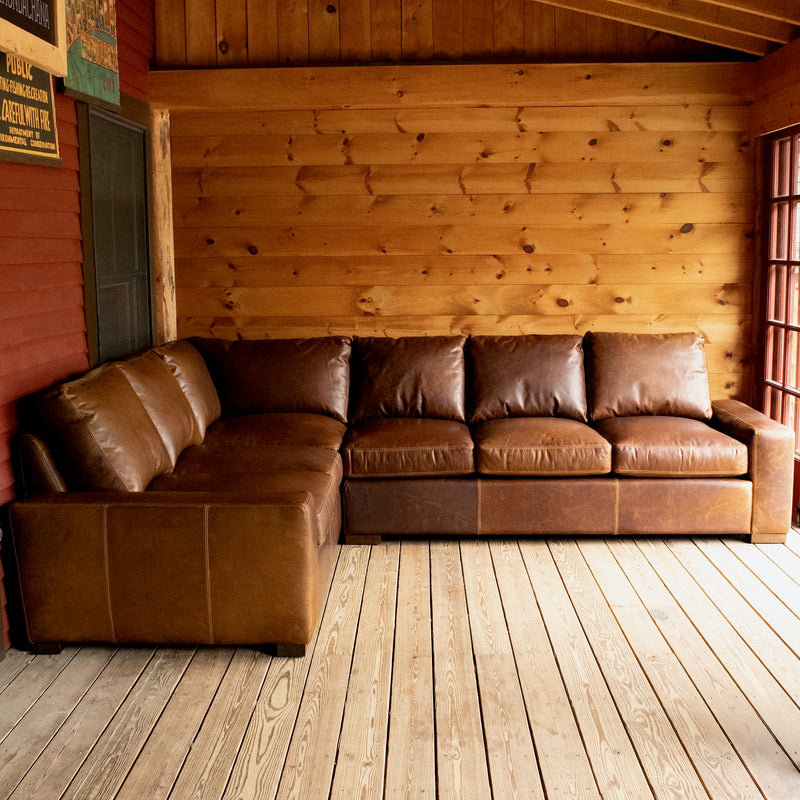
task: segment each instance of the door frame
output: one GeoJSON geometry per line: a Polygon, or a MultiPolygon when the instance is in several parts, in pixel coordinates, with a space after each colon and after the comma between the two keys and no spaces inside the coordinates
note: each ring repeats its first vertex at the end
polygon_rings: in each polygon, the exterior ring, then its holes
{"type": "Polygon", "coordinates": [[[91,176],[91,156],[89,127],[90,114],[98,115],[120,125],[144,134],[145,191],[148,221],[147,236],[147,248],[149,264],[148,277],[150,308],[150,335],[155,343],[156,331],[155,315],[156,297],[152,268],[153,260],[153,196],[151,174],[151,152],[150,107],[144,102],[123,94],[119,112],[114,112],[76,100],[76,108],[79,148],[79,173],[81,224],[83,248],[84,305],[87,345],[90,367],[100,364],[96,269],[94,253],[94,229],[91,176]]]}

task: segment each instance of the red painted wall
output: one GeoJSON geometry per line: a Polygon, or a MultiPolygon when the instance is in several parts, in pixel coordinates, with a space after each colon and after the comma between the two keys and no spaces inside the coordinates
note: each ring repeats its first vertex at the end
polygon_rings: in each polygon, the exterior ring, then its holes
{"type": "MultiPolygon", "coordinates": [[[[56,112],[62,167],[34,166],[0,161],[0,506],[14,499],[10,441],[17,428],[16,404],[20,398],[88,368],[83,297],[83,256],[80,220],[79,159],[75,101],[57,93],[56,112]]],[[[149,96],[149,67],[155,56],[153,0],[117,0],[117,17],[121,91],[147,103],[149,96]]],[[[0,583],[4,639],[8,647],[8,628],[3,587],[0,583]]]]}

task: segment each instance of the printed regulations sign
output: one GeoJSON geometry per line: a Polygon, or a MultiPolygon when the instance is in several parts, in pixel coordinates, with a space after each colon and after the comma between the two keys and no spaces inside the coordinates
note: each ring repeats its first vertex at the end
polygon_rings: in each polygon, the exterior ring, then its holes
{"type": "Polygon", "coordinates": [[[0,53],[0,158],[37,163],[60,164],[52,81],[50,74],[39,69],[15,55],[0,53]]]}

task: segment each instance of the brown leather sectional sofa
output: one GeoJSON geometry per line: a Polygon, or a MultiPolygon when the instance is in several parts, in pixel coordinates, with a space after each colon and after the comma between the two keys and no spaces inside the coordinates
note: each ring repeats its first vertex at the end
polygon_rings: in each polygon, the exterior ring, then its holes
{"type": "Polygon", "coordinates": [[[239,341],[196,339],[170,343],[125,361],[108,364],[56,388],[37,402],[43,430],[18,437],[21,495],[9,512],[29,640],[43,648],[63,641],[277,644],[279,653],[300,653],[315,631],[339,541],[370,543],[390,535],[651,534],[742,534],[757,542],[782,541],[790,525],[793,432],[734,399],[710,402],[702,339],[692,333],[661,335],[595,333],[578,335],[377,338],[239,341]]]}

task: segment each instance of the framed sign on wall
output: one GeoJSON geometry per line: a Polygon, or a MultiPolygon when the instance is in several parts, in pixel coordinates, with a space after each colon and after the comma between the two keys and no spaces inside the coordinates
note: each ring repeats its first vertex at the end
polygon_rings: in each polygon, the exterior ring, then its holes
{"type": "Polygon", "coordinates": [[[13,54],[0,54],[0,158],[31,163],[59,165],[60,161],[53,91],[53,81],[50,74],[34,66],[29,62],[13,54]]]}
{"type": "MultiPolygon", "coordinates": [[[[64,80],[64,87],[67,94],[90,103],[114,107],[119,106],[120,101],[115,0],[66,0],[67,37],[67,56],[68,70],[64,80]]],[[[10,0],[0,0],[1,4],[10,0]]]]}
{"type": "Polygon", "coordinates": [[[0,0],[0,51],[21,57],[40,69],[58,76],[65,76],[67,72],[67,48],[65,0],[0,0]]]}

